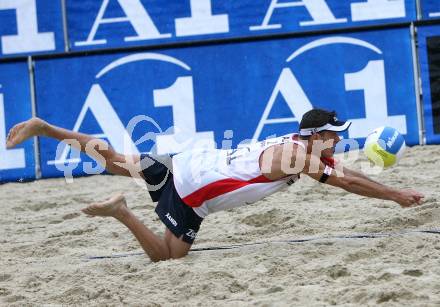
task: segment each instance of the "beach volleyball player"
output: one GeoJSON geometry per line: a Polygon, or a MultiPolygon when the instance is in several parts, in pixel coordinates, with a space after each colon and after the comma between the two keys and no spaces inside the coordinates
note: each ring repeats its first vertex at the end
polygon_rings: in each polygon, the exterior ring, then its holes
{"type": "MultiPolygon", "coordinates": [[[[56,127],[38,118],[34,118],[12,127],[7,139],[7,147],[10,148],[34,136],[42,136],[56,139],[60,141],[75,140],[69,144],[86,153],[104,166],[112,174],[133,177],[133,171],[147,182],[152,200],[157,203],[156,212],[166,227],[164,238],[158,236],[136,218],[127,206],[123,195],[116,196],[105,202],[90,205],[82,211],[91,216],[109,216],[117,219],[129,228],[152,261],[157,261],[183,257],[188,253],[203,220],[208,214],[227,209],[253,203],[294,183],[304,174],[320,182],[344,189],[349,192],[369,197],[393,201],[404,207],[411,207],[421,203],[423,195],[415,191],[391,188],[374,181],[362,174],[337,164],[333,158],[334,147],[339,140],[338,132],[347,130],[351,123],[337,120],[335,112],[315,109],[306,113],[301,120],[299,132],[277,138],[269,139],[232,150],[213,149],[209,150],[194,149],[173,155],[156,155],[142,154],[138,156],[125,156],[114,151],[105,141],[83,134],[56,127]]],[[[292,206],[296,205],[293,198],[292,206]]]]}

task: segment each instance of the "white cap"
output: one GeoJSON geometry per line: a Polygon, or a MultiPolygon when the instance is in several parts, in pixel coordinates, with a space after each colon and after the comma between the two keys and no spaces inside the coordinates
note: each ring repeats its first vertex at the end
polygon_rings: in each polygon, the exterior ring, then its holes
{"type": "Polygon", "coordinates": [[[340,132],[344,131],[348,129],[352,123],[353,122],[347,121],[338,121],[336,117],[334,117],[331,121],[324,125],[319,127],[304,128],[300,129],[299,134],[302,136],[310,136],[316,133],[324,131],[329,131],[340,132]]]}

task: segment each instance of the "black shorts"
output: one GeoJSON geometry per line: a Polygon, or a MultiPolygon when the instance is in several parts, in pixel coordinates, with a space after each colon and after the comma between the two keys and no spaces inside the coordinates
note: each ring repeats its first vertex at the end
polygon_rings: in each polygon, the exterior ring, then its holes
{"type": "Polygon", "coordinates": [[[155,211],[161,220],[166,226],[177,238],[181,238],[185,242],[192,244],[194,241],[203,219],[196,214],[192,208],[184,203],[176,191],[173,180],[172,171],[172,155],[167,155],[141,154],[141,165],[143,174],[151,197],[154,202],[158,202],[155,211]]]}

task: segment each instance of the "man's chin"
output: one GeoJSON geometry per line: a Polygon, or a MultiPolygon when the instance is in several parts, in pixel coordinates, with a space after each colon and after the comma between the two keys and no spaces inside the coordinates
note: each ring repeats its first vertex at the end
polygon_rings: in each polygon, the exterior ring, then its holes
{"type": "Polygon", "coordinates": [[[321,155],[322,158],[333,158],[334,154],[333,152],[329,153],[324,153],[324,151],[321,155]]]}

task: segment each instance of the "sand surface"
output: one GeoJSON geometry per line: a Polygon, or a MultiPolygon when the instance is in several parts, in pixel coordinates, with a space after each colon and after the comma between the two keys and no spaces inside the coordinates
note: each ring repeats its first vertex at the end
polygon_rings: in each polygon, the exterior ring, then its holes
{"type": "MultiPolygon", "coordinates": [[[[162,234],[165,230],[153,211],[154,206],[147,193],[127,178],[108,176],[95,176],[77,179],[69,185],[62,179],[53,179],[21,184],[5,184],[0,186],[0,305],[62,305],[201,306],[274,306],[375,305],[440,306],[440,235],[416,233],[373,239],[326,239],[296,244],[268,243],[227,250],[192,252],[184,259],[152,263],[144,256],[139,255],[114,259],[88,260],[89,256],[97,256],[141,252],[140,247],[128,231],[112,218],[89,218],[78,211],[88,203],[107,198],[116,192],[124,191],[131,209],[152,229],[162,234]]],[[[399,165],[372,178],[396,187],[413,187],[426,194],[425,204],[419,208],[403,209],[391,202],[351,195],[341,190],[318,184],[304,177],[290,188],[253,205],[211,215],[203,223],[194,248],[316,237],[345,235],[369,232],[397,232],[414,229],[440,229],[440,165],[438,161],[440,146],[410,148],[399,165]]]]}

